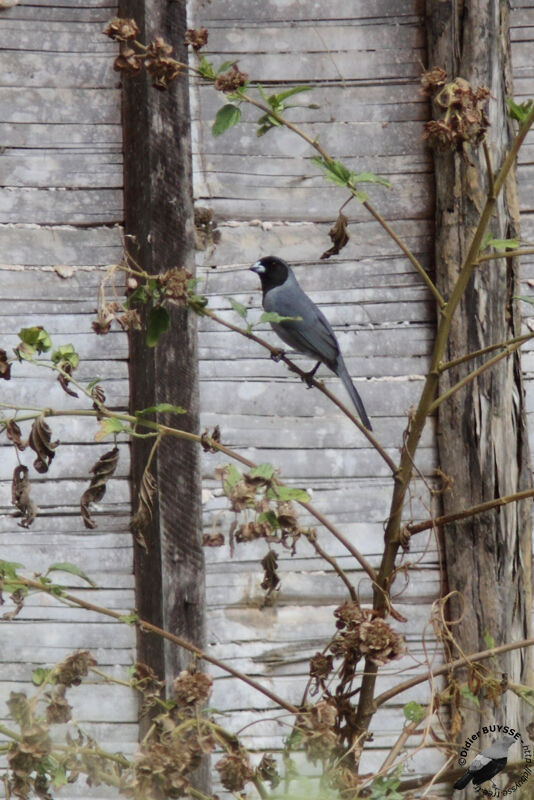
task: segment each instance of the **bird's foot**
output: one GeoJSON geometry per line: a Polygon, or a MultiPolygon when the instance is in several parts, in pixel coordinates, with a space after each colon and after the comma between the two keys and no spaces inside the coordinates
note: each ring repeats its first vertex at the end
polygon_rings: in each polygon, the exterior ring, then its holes
{"type": "Polygon", "coordinates": [[[280,349],[275,351],[271,352],[271,356],[270,356],[272,360],[278,363],[284,356],[285,355],[285,351],[280,349]]]}
{"type": "Polygon", "coordinates": [[[302,379],[306,384],[308,388],[313,388],[313,379],[319,367],[321,362],[318,362],[312,370],[302,375],[302,379]]]}

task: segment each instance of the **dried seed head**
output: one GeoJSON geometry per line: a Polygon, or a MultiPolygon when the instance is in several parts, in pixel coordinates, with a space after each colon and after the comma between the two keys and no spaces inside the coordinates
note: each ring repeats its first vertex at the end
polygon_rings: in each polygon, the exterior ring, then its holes
{"type": "Polygon", "coordinates": [[[165,290],[165,295],[170,301],[179,306],[183,306],[187,304],[189,294],[188,283],[193,274],[182,267],[176,267],[158,275],[158,279],[165,290]]]}
{"type": "Polygon", "coordinates": [[[382,665],[387,663],[402,656],[404,652],[404,644],[403,637],[392,629],[390,625],[380,618],[376,618],[362,623],[359,628],[360,648],[361,653],[366,656],[375,664],[382,665]]]}
{"type": "Polygon", "coordinates": [[[214,88],[225,93],[230,93],[245,85],[248,79],[248,74],[240,71],[235,64],[229,70],[217,76],[214,84],[214,88]]]}
{"type": "Polygon", "coordinates": [[[330,674],[333,668],[333,657],[318,652],[317,654],[310,659],[310,676],[320,682],[325,680],[330,674]]]}
{"type": "Polygon", "coordinates": [[[208,38],[208,33],[207,29],[203,28],[199,28],[197,29],[188,29],[186,33],[185,40],[185,44],[192,46],[195,51],[197,51],[207,44],[208,38]]]}
{"type": "MultiPolygon", "coordinates": [[[[115,60],[113,65],[114,71],[123,71],[129,74],[134,74],[138,73],[142,65],[142,59],[133,49],[125,45],[121,45],[121,51],[115,60]]],[[[95,331],[98,332],[108,332],[106,331],[95,331]]]]}
{"type": "Polygon", "coordinates": [[[215,768],[219,773],[220,779],[223,786],[230,791],[239,792],[243,790],[246,783],[250,781],[254,776],[254,772],[245,754],[233,754],[231,755],[226,755],[215,764],[215,768]]]}
{"type": "Polygon", "coordinates": [[[135,39],[139,33],[139,29],[135,20],[130,18],[120,18],[116,17],[110,21],[104,30],[103,33],[113,39],[120,41],[135,39]]]}
{"type": "Polygon", "coordinates": [[[182,670],[174,681],[173,686],[174,697],[178,705],[191,707],[205,702],[210,695],[213,681],[209,675],[199,672],[190,672],[187,670],[182,670]]]}
{"type": "Polygon", "coordinates": [[[49,724],[56,723],[67,723],[71,718],[72,708],[65,698],[66,686],[61,684],[57,688],[48,695],[48,703],[46,709],[46,719],[49,724]]]}
{"type": "Polygon", "coordinates": [[[268,536],[271,532],[270,527],[264,523],[259,523],[254,521],[252,522],[244,523],[238,527],[235,534],[235,538],[237,542],[245,542],[268,536]]]}
{"type": "Polygon", "coordinates": [[[337,619],[336,626],[339,629],[353,629],[361,624],[366,618],[367,611],[362,610],[358,602],[350,600],[352,601],[346,601],[334,611],[334,615],[337,619]]]}
{"type": "Polygon", "coordinates": [[[432,93],[444,86],[447,78],[446,71],[439,67],[433,67],[433,68],[423,73],[421,77],[421,83],[424,92],[432,93]]]}
{"type": "Polygon", "coordinates": [[[8,361],[6,351],[0,348],[0,379],[9,380],[11,376],[11,365],[8,361]]]}
{"type": "Polygon", "coordinates": [[[55,679],[56,683],[65,685],[66,687],[81,684],[83,677],[87,676],[90,667],[96,666],[97,662],[93,657],[89,651],[77,651],[58,664],[55,669],[55,679]]]}

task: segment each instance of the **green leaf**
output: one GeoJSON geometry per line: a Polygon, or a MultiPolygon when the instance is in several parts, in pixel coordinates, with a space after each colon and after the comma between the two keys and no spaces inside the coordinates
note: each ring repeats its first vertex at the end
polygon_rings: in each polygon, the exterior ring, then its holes
{"type": "Polygon", "coordinates": [[[23,328],[19,331],[18,335],[24,345],[26,345],[38,353],[48,352],[52,345],[51,339],[49,335],[42,326],[34,326],[36,327],[23,328]]]}
{"type": "Polygon", "coordinates": [[[67,774],[63,765],[54,765],[49,771],[50,776],[52,779],[52,784],[53,788],[58,789],[67,784],[68,782],[67,774]]]}
{"type": "Polygon", "coordinates": [[[363,182],[379,184],[387,188],[392,189],[392,185],[389,180],[373,173],[367,172],[362,172],[354,176],[354,183],[359,183],[363,182]]]}
{"type": "Polygon", "coordinates": [[[171,322],[169,312],[162,306],[158,306],[153,308],[152,308],[149,314],[146,335],[146,342],[147,346],[152,347],[156,346],[161,336],[169,329],[171,322]]]}
{"type": "Polygon", "coordinates": [[[351,186],[354,182],[354,173],[352,172],[340,162],[334,160],[328,161],[319,156],[314,156],[311,160],[324,171],[326,179],[340,186],[351,186]]]}
{"type": "Polygon", "coordinates": [[[144,409],[135,411],[135,416],[140,417],[152,413],[168,413],[183,414],[187,413],[187,410],[180,406],[173,405],[168,403],[161,403],[154,406],[151,406],[144,409]]]}
{"type": "Polygon", "coordinates": [[[460,690],[460,694],[467,699],[471,700],[477,707],[480,707],[480,703],[478,697],[472,693],[470,689],[466,685],[460,690]]]}
{"type": "Polygon", "coordinates": [[[93,387],[102,382],[102,378],[98,377],[91,380],[86,386],[86,388],[89,392],[93,387]]]}
{"type": "Polygon", "coordinates": [[[283,485],[274,485],[268,494],[272,491],[277,500],[284,502],[293,500],[299,502],[307,502],[311,499],[306,491],[298,488],[293,488],[283,485]]]}
{"type": "Polygon", "coordinates": [[[198,71],[202,77],[208,80],[212,80],[216,78],[216,74],[212,63],[207,61],[206,57],[202,56],[197,67],[198,71]]]}
{"type": "Polygon", "coordinates": [[[241,481],[243,476],[241,472],[232,464],[227,464],[225,467],[225,472],[223,486],[225,493],[228,494],[231,488],[241,481]]]}
{"type": "Polygon", "coordinates": [[[17,562],[12,562],[0,560],[0,578],[7,578],[13,580],[17,579],[17,570],[24,567],[23,565],[17,562]]]}
{"type": "Polygon", "coordinates": [[[286,321],[297,321],[303,319],[299,316],[294,317],[282,316],[275,312],[265,312],[259,317],[258,323],[264,323],[268,322],[271,323],[280,323],[286,321]]]}
{"type": "Polygon", "coordinates": [[[135,612],[133,612],[128,615],[122,615],[119,617],[119,621],[126,624],[132,625],[136,624],[139,618],[138,614],[135,612]]]}
{"type": "Polygon", "coordinates": [[[238,63],[237,59],[233,60],[231,60],[222,62],[217,69],[217,74],[220,74],[226,71],[236,64],[238,63]]]}
{"type": "Polygon", "coordinates": [[[527,296],[514,296],[513,299],[515,299],[531,304],[529,305],[534,305],[534,296],[531,297],[527,296]]]}
{"type": "Polygon", "coordinates": [[[231,305],[233,309],[238,315],[244,319],[246,319],[248,312],[248,308],[234,299],[234,298],[230,297],[229,300],[231,305]]]}
{"type": "Polygon", "coordinates": [[[498,251],[509,250],[517,250],[520,246],[520,241],[517,239],[499,239],[493,238],[491,234],[488,235],[484,239],[482,244],[484,249],[488,247],[492,247],[498,251]]]}
{"type": "Polygon", "coordinates": [[[241,118],[241,112],[240,108],[233,104],[229,103],[221,107],[216,114],[215,120],[212,126],[212,134],[215,136],[219,136],[227,130],[237,124],[241,118]]]}
{"type": "Polygon", "coordinates": [[[269,104],[273,107],[280,105],[285,100],[294,95],[304,92],[311,91],[312,87],[310,86],[298,86],[287,90],[275,95],[271,95],[268,99],[269,104]]]}
{"type": "Polygon", "coordinates": [[[125,429],[121,421],[113,417],[106,417],[100,421],[100,427],[94,437],[94,441],[100,441],[110,434],[116,434],[121,432],[125,429]]]}
{"type": "Polygon", "coordinates": [[[148,290],[147,285],[140,285],[127,297],[126,302],[128,309],[137,305],[143,305],[147,303],[150,298],[151,294],[148,290]]]}
{"type": "Polygon", "coordinates": [[[98,585],[91,579],[77,566],[69,562],[57,562],[49,566],[45,574],[45,577],[52,572],[57,571],[65,572],[81,578],[91,586],[95,587],[98,585]]]}
{"type": "Polygon", "coordinates": [[[260,478],[267,481],[271,480],[276,471],[274,467],[269,463],[265,462],[258,465],[250,470],[247,474],[249,478],[253,479],[260,478]]]}
{"type": "Polygon", "coordinates": [[[495,648],[495,641],[493,637],[487,629],[484,631],[483,640],[485,644],[486,648],[487,649],[491,649],[495,648]]]}
{"type": "Polygon", "coordinates": [[[413,701],[406,704],[403,708],[403,713],[406,719],[412,722],[419,723],[425,716],[425,709],[418,703],[413,701]]]}
{"type": "Polygon", "coordinates": [[[58,364],[61,362],[67,362],[74,370],[79,364],[79,357],[72,344],[67,344],[58,347],[52,354],[51,358],[54,364],[58,364]]]}
{"type": "Polygon", "coordinates": [[[45,681],[50,672],[50,670],[40,667],[38,667],[33,670],[32,675],[32,681],[35,686],[41,686],[45,681]]]}
{"type": "Polygon", "coordinates": [[[514,98],[507,98],[507,103],[509,111],[509,116],[513,119],[517,120],[521,125],[525,122],[531,110],[534,101],[530,99],[520,104],[515,103],[514,98]]]}
{"type": "Polygon", "coordinates": [[[269,510],[259,514],[257,520],[260,523],[267,523],[273,531],[281,527],[280,526],[278,519],[274,511],[269,510]]]}

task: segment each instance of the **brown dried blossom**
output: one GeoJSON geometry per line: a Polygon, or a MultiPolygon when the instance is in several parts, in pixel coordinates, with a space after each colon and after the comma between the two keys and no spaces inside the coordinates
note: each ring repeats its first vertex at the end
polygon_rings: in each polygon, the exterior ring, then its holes
{"type": "Polygon", "coordinates": [[[55,682],[67,686],[80,685],[83,677],[87,677],[90,667],[96,666],[97,662],[93,657],[89,651],[76,651],[66,658],[64,661],[57,664],[54,671],[55,682]]]}
{"type": "Polygon", "coordinates": [[[255,502],[255,487],[248,485],[245,481],[241,481],[232,486],[228,495],[232,510],[239,511],[253,507],[255,502]]]}
{"type": "Polygon", "coordinates": [[[60,684],[51,692],[47,696],[48,703],[46,707],[46,719],[49,724],[56,723],[67,723],[71,718],[72,707],[65,699],[66,685],[60,684]]]}
{"type": "Polygon", "coordinates": [[[404,642],[402,636],[391,628],[391,626],[381,618],[375,618],[375,619],[363,622],[359,628],[360,648],[360,652],[375,664],[380,665],[384,665],[390,661],[401,657],[404,652],[404,642]]]}
{"type": "Polygon", "coordinates": [[[165,291],[165,297],[173,303],[179,306],[186,306],[189,295],[188,283],[193,275],[183,267],[175,267],[167,271],[158,275],[159,282],[165,291]]]}
{"type": "Polygon", "coordinates": [[[423,73],[421,77],[421,84],[424,92],[429,93],[441,88],[445,85],[447,77],[446,71],[439,67],[433,67],[433,68],[423,73]]]}
{"type": "Polygon", "coordinates": [[[118,304],[114,302],[108,303],[104,301],[99,303],[99,308],[94,310],[97,315],[97,319],[92,322],[92,330],[98,335],[106,335],[110,330],[112,321],[114,320],[116,312],[118,311],[118,304]]]}
{"type": "Polygon", "coordinates": [[[193,47],[194,50],[197,51],[207,44],[208,40],[208,30],[204,28],[199,28],[197,29],[188,29],[185,38],[184,43],[193,47]]]}
{"type": "Polygon", "coordinates": [[[174,698],[179,706],[193,707],[203,703],[207,700],[211,692],[213,680],[210,676],[205,673],[182,670],[173,682],[173,690],[174,698]]]}
{"type": "Polygon", "coordinates": [[[317,688],[325,683],[323,682],[328,678],[332,671],[333,667],[333,656],[317,652],[310,660],[310,677],[316,681],[317,688]]]}
{"type": "MultiPolygon", "coordinates": [[[[124,45],[121,45],[121,51],[114,61],[113,67],[115,71],[123,71],[129,74],[135,74],[139,72],[142,66],[142,58],[137,52],[128,46],[124,45]]],[[[98,331],[95,327],[95,323],[93,323],[93,327],[97,333],[103,333],[108,332],[105,330],[98,331]]]]}
{"type": "Polygon", "coordinates": [[[266,524],[254,521],[241,524],[237,529],[235,533],[235,538],[237,542],[247,542],[270,535],[271,531],[270,527],[266,524]]]}
{"type": "Polygon", "coordinates": [[[11,374],[11,365],[8,361],[6,351],[0,348],[0,379],[10,380],[11,374]]]}
{"type": "Polygon", "coordinates": [[[333,701],[327,700],[321,700],[299,719],[299,730],[304,736],[304,746],[308,757],[314,764],[317,760],[326,758],[331,754],[333,749],[339,744],[337,735],[334,729],[337,718],[337,710],[333,701]]]}
{"type": "Polygon", "coordinates": [[[235,64],[225,72],[217,76],[214,84],[214,88],[225,93],[231,93],[247,83],[248,78],[248,74],[240,71],[235,64]]]}
{"type": "Polygon", "coordinates": [[[265,753],[262,758],[256,770],[257,776],[262,780],[270,783],[271,789],[275,789],[280,783],[281,779],[279,775],[275,758],[272,754],[265,753]]]}
{"type": "Polygon", "coordinates": [[[120,325],[124,331],[134,330],[142,330],[142,322],[140,313],[138,309],[130,309],[115,318],[120,325]]]}
{"type": "Polygon", "coordinates": [[[250,781],[254,777],[254,773],[247,756],[244,754],[230,754],[225,756],[215,764],[215,769],[218,771],[222,785],[228,790],[234,792],[239,792],[243,790],[246,783],[250,781]]]}
{"type": "Polygon", "coordinates": [[[103,31],[103,33],[112,39],[120,41],[124,41],[134,39],[139,35],[139,28],[135,20],[130,18],[122,18],[116,17],[111,20],[103,31]]]}
{"type": "Polygon", "coordinates": [[[162,37],[157,37],[147,46],[145,61],[145,66],[152,78],[155,87],[163,90],[167,88],[168,84],[176,78],[182,69],[182,65],[170,56],[173,50],[172,46],[166,42],[162,37]]]}
{"type": "Polygon", "coordinates": [[[337,629],[352,629],[362,623],[366,617],[366,611],[362,610],[358,602],[354,600],[349,601],[345,601],[342,605],[335,609],[334,614],[337,620],[336,625],[337,629]]]}
{"type": "Polygon", "coordinates": [[[222,547],[225,543],[225,536],[220,532],[210,534],[203,534],[202,543],[202,547],[222,547]]]}
{"type": "Polygon", "coordinates": [[[147,665],[141,662],[136,662],[131,677],[131,685],[143,695],[143,705],[142,710],[144,711],[154,706],[161,695],[165,685],[165,681],[161,681],[153,670],[147,665]]]}
{"type": "Polygon", "coordinates": [[[424,90],[435,93],[434,100],[435,105],[444,112],[443,119],[430,121],[425,124],[423,136],[432,148],[442,151],[455,150],[465,156],[465,144],[477,146],[483,141],[489,126],[489,120],[486,113],[485,107],[490,96],[490,90],[482,85],[475,89],[464,78],[456,77],[453,82],[445,83],[446,75],[437,68],[424,74],[422,79],[424,90]]]}
{"type": "Polygon", "coordinates": [[[12,482],[12,503],[18,509],[14,516],[21,516],[23,520],[18,524],[22,527],[27,528],[32,524],[36,517],[38,512],[38,507],[31,498],[30,493],[30,483],[28,475],[28,468],[23,465],[19,465],[14,468],[12,482]]]}

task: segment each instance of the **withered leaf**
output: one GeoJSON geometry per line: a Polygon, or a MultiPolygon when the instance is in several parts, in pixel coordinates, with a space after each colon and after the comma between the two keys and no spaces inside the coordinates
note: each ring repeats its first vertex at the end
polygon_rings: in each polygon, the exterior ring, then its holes
{"type": "Polygon", "coordinates": [[[264,577],[260,587],[267,592],[268,596],[279,587],[281,583],[280,577],[277,573],[277,567],[278,555],[273,551],[271,549],[260,563],[264,570],[264,577]]]}
{"type": "Polygon", "coordinates": [[[60,373],[57,378],[58,382],[66,393],[71,396],[77,398],[79,395],[74,390],[69,388],[69,380],[68,376],[72,374],[72,365],[67,362],[60,362],[60,366],[65,374],[60,373]]]}
{"type": "Polygon", "coordinates": [[[46,473],[55,455],[55,450],[59,444],[59,440],[55,442],[51,442],[51,430],[42,415],[33,422],[29,438],[29,446],[33,449],[37,456],[33,464],[34,468],[40,473],[46,473]]]}
{"type": "Polygon", "coordinates": [[[8,439],[13,442],[13,443],[18,450],[21,451],[25,450],[27,443],[22,442],[22,431],[14,419],[9,420],[6,426],[6,434],[8,439]]]}
{"type": "Polygon", "coordinates": [[[205,452],[214,453],[218,452],[217,448],[213,447],[211,442],[215,442],[220,443],[221,439],[221,434],[219,424],[213,430],[210,436],[209,429],[205,429],[201,435],[201,446],[205,452]]]}
{"type": "Polygon", "coordinates": [[[96,528],[96,523],[93,519],[88,506],[92,503],[99,502],[105,495],[107,482],[113,475],[117,465],[119,452],[118,448],[115,447],[100,457],[90,470],[93,474],[89,487],[85,491],[82,495],[80,502],[81,515],[86,528],[92,529],[96,528]]]}
{"type": "Polygon", "coordinates": [[[350,237],[347,226],[348,224],[348,219],[344,214],[340,212],[335,223],[329,232],[329,236],[333,244],[331,248],[323,253],[320,258],[323,260],[337,254],[346,246],[349,241],[350,237]]]}
{"type": "Polygon", "coordinates": [[[0,379],[9,380],[11,376],[11,365],[8,361],[6,351],[0,348],[0,379]]]}
{"type": "Polygon", "coordinates": [[[38,509],[36,505],[32,500],[30,496],[30,484],[28,476],[28,467],[20,465],[13,470],[12,485],[12,502],[19,512],[15,512],[15,516],[23,516],[23,520],[18,524],[22,527],[28,528],[36,518],[38,509]]]}
{"type": "Polygon", "coordinates": [[[204,534],[202,540],[202,547],[219,547],[224,545],[225,541],[225,536],[220,532],[210,534],[204,534]]]}
{"type": "Polygon", "coordinates": [[[146,552],[148,549],[143,535],[143,531],[152,519],[153,513],[153,504],[157,489],[157,484],[153,476],[149,470],[145,469],[143,474],[139,491],[139,496],[137,510],[133,515],[130,522],[130,531],[134,535],[137,542],[146,552]]]}

